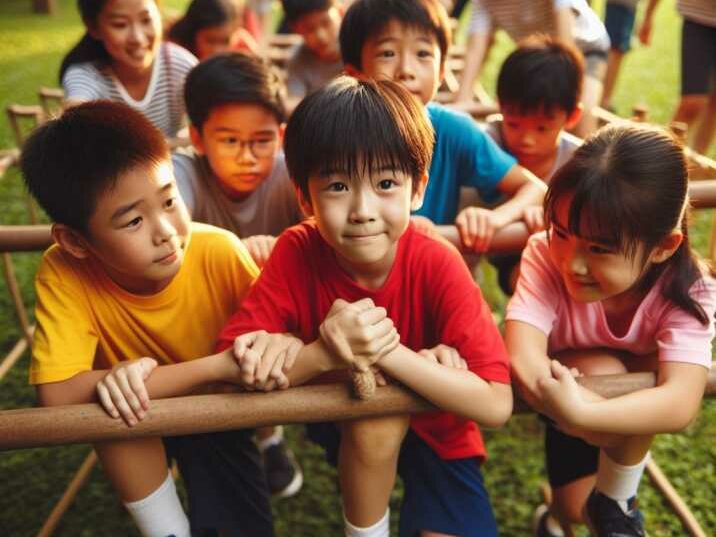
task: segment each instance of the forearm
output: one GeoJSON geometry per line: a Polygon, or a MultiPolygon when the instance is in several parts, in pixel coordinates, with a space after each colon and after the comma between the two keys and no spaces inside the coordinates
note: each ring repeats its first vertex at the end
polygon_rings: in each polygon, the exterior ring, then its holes
{"type": "MultiPolygon", "coordinates": [[[[188,394],[202,385],[214,382],[231,380],[229,376],[230,366],[228,362],[233,360],[230,349],[221,353],[195,360],[175,364],[160,366],[155,369],[145,383],[150,398],[162,398],[188,394]]],[[[96,391],[97,383],[108,374],[111,370],[93,370],[80,373],[64,381],[37,385],[38,399],[41,406],[52,406],[72,404],[83,404],[97,401],[96,391]]]]}
{"type": "Polygon", "coordinates": [[[304,346],[298,354],[294,364],[287,374],[288,379],[291,386],[295,386],[300,385],[321,374],[334,369],[338,368],[334,360],[320,339],[318,339],[313,342],[304,346]]]}
{"type": "Polygon", "coordinates": [[[659,4],[659,0],[649,0],[645,9],[644,16],[644,21],[652,22],[655,11],[659,4]]]}
{"type": "Polygon", "coordinates": [[[472,100],[473,96],[473,87],[476,79],[481,70],[486,53],[490,37],[489,34],[476,33],[470,35],[467,46],[467,51],[460,89],[456,98],[456,102],[472,100]]]}
{"type": "Polygon", "coordinates": [[[442,410],[454,413],[488,427],[498,427],[504,424],[512,413],[512,395],[510,385],[487,382],[470,371],[446,366],[426,360],[413,351],[401,345],[378,362],[379,367],[388,374],[434,404],[442,410]]]}
{"type": "MultiPolygon", "coordinates": [[[[509,170],[508,175],[515,173],[522,173],[526,176],[526,180],[513,192],[511,197],[504,203],[495,208],[494,211],[506,225],[512,222],[520,220],[523,215],[525,207],[532,206],[538,206],[542,204],[547,186],[527,170],[521,167],[516,170],[509,170]]],[[[511,192],[500,189],[509,195],[511,192]]]]}
{"type": "Polygon", "coordinates": [[[554,10],[555,22],[556,36],[565,43],[574,44],[573,32],[574,22],[574,16],[571,7],[563,7],[554,10]]]}

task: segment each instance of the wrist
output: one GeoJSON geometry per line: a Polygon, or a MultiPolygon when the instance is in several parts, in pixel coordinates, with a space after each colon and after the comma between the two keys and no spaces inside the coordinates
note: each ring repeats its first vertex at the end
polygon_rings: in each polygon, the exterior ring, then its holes
{"type": "Polygon", "coordinates": [[[207,358],[209,360],[208,377],[207,382],[228,382],[234,379],[238,370],[238,365],[235,358],[232,346],[223,351],[207,358]]]}

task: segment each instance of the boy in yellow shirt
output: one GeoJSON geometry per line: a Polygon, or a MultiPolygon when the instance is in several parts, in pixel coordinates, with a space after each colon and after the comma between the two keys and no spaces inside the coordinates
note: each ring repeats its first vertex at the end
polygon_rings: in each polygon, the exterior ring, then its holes
{"type": "MultiPolygon", "coordinates": [[[[211,355],[217,335],[259,272],[244,246],[233,234],[207,225],[192,224],[177,191],[167,145],[161,133],[140,114],[121,104],[98,100],[75,107],[37,129],[23,150],[22,169],[27,186],[54,222],[52,233],[56,244],[45,252],[36,277],[37,324],[30,375],[42,406],[85,403],[98,399],[116,420],[122,417],[131,427],[149,411],[149,399],[183,395],[209,383],[238,380],[238,368],[230,351],[211,355]],[[120,390],[139,385],[135,396],[125,399],[120,390]]],[[[273,536],[268,494],[259,456],[249,430],[164,439],[156,438],[108,442],[94,445],[109,478],[144,537],[189,537],[191,531],[219,530],[224,535],[273,536]],[[177,460],[188,491],[191,527],[180,503],[167,464],[165,449],[177,460]]]]}

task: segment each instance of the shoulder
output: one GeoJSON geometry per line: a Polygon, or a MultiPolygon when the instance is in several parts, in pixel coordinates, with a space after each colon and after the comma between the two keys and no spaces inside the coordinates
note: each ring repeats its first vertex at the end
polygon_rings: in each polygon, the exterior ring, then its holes
{"type": "Polygon", "coordinates": [[[198,63],[197,58],[190,52],[176,43],[168,42],[164,42],[162,46],[172,62],[172,67],[176,66],[180,72],[186,73],[198,63]]]}
{"type": "Polygon", "coordinates": [[[232,272],[236,270],[250,274],[254,277],[258,275],[258,269],[245,246],[235,234],[230,231],[207,224],[196,222],[191,222],[191,236],[185,260],[192,270],[204,271],[209,267],[222,272],[226,270],[232,272]]]}
{"type": "Polygon", "coordinates": [[[465,266],[464,260],[459,252],[455,247],[440,236],[421,230],[411,223],[401,240],[406,253],[403,260],[411,265],[411,272],[418,271],[425,271],[432,274],[439,274],[446,270],[451,271],[455,269],[462,270],[465,266]]]}
{"type": "Polygon", "coordinates": [[[199,156],[191,149],[181,149],[172,153],[171,158],[174,173],[177,183],[183,182],[192,182],[199,174],[199,156]]]}
{"type": "Polygon", "coordinates": [[[487,117],[484,128],[484,132],[494,140],[498,145],[502,146],[502,125],[503,123],[502,116],[498,114],[494,114],[487,117]]]}
{"type": "Polygon", "coordinates": [[[61,281],[67,283],[78,278],[75,275],[77,269],[81,266],[81,261],[73,257],[55,243],[44,252],[36,273],[36,280],[46,280],[61,281]]]}

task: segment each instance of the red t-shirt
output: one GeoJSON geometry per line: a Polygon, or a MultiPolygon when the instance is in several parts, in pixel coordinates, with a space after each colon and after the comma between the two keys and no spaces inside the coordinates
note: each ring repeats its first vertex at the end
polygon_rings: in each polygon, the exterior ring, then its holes
{"type": "MultiPolygon", "coordinates": [[[[506,383],[510,382],[507,353],[490,311],[458,252],[453,248],[425,235],[411,225],[400,239],[393,267],[383,286],[376,290],[366,289],[355,282],[337,262],[335,253],[320,235],[314,223],[309,221],[290,228],[280,236],[266,265],[238,311],[229,321],[220,336],[219,349],[227,349],[238,335],[260,329],[273,333],[294,333],[307,344],[319,338],[319,327],[334,301],[339,297],[351,303],[369,296],[376,305],[384,307],[399,332],[401,343],[415,351],[433,347],[441,343],[455,348],[466,361],[470,370],[485,380],[506,383]]],[[[485,447],[476,423],[446,412],[428,412],[411,417],[411,427],[443,460],[485,455],[485,447]]]]}

